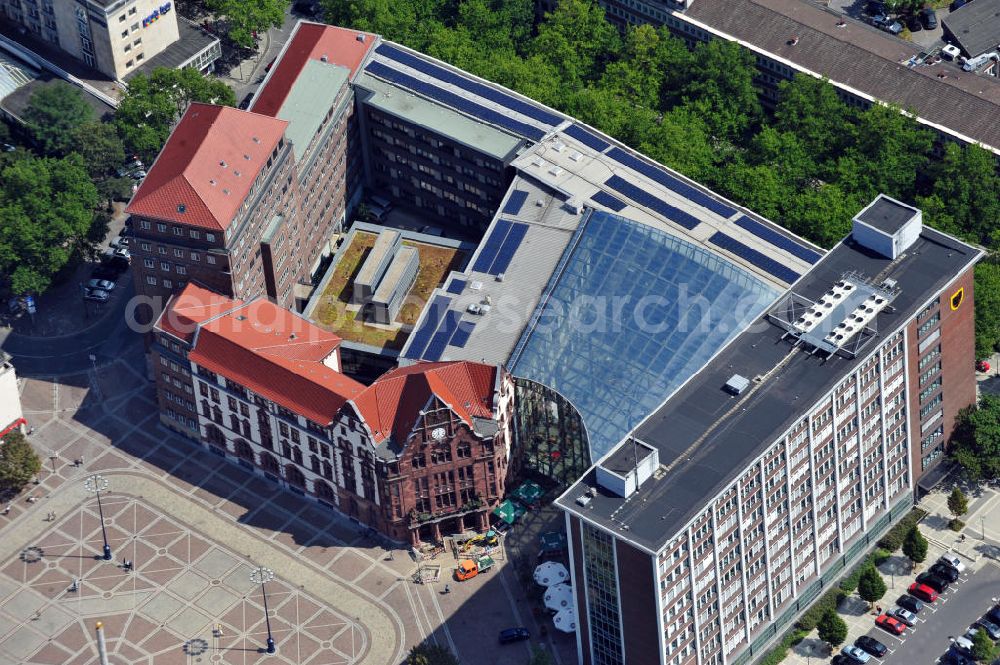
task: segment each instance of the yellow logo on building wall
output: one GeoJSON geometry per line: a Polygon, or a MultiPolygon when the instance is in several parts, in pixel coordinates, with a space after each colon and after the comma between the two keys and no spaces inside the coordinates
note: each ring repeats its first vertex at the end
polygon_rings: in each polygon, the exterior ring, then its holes
{"type": "Polygon", "coordinates": [[[959,289],[950,297],[950,306],[952,310],[957,310],[963,302],[964,298],[964,287],[959,289]]]}

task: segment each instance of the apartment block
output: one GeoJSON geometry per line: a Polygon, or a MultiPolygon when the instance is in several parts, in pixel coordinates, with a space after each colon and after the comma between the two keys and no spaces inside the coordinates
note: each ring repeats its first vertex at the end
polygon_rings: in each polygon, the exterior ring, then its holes
{"type": "Polygon", "coordinates": [[[503,368],[468,362],[419,364],[387,373],[368,388],[341,373],[338,338],[265,299],[234,300],[191,283],[173,298],[156,323],[152,348],[162,423],[251,471],[375,529],[396,540],[417,545],[424,538],[439,542],[444,534],[488,526],[487,515],[503,497],[508,466],[513,385],[503,368]]]}
{"type": "Polygon", "coordinates": [[[855,218],[853,233],[821,259],[761,317],[725,347],[557,501],[567,516],[581,629],[578,633],[581,664],[752,663],[785,628],[912,506],[916,488],[932,474],[937,446],[951,434],[956,412],[975,401],[971,272],[981,250],[923,226],[919,211],[882,195],[855,218]]]}

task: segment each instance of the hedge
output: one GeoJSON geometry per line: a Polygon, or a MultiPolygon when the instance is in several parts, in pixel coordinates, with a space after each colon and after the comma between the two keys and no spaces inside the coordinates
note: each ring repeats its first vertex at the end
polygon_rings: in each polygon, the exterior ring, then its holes
{"type": "Polygon", "coordinates": [[[804,639],[808,632],[800,628],[793,628],[790,632],[786,634],[779,644],[773,649],[757,664],[760,665],[778,665],[787,657],[789,649],[797,644],[804,639]]]}
{"type": "Polygon", "coordinates": [[[878,541],[878,545],[890,552],[900,549],[908,532],[914,526],[928,514],[927,511],[918,508],[914,508],[894,526],[878,541]]]}

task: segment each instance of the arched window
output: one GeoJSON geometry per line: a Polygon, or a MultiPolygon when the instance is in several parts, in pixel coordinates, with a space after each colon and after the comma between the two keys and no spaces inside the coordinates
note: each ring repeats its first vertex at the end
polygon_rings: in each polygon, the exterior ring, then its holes
{"type": "Polygon", "coordinates": [[[260,466],[266,471],[275,475],[280,474],[280,466],[274,456],[266,452],[261,452],[260,457],[260,466]]]}
{"type": "Polygon", "coordinates": [[[332,489],[328,483],[317,479],[314,483],[314,492],[316,496],[322,499],[333,501],[335,497],[332,489]]]}
{"type": "Polygon", "coordinates": [[[253,449],[247,441],[243,439],[237,439],[235,442],[235,452],[238,457],[252,463],[255,461],[253,449]]]}
{"type": "Polygon", "coordinates": [[[208,424],[205,429],[205,438],[211,444],[225,448],[226,446],[226,442],[225,437],[221,430],[216,425],[208,424]]]}
{"type": "Polygon", "coordinates": [[[305,478],[301,471],[294,464],[287,464],[285,467],[285,479],[291,484],[298,487],[303,488],[305,487],[305,478]]]}

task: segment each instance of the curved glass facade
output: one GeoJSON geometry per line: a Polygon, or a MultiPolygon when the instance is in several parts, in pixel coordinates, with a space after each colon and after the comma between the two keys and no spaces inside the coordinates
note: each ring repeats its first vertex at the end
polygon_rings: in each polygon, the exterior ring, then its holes
{"type": "Polygon", "coordinates": [[[591,465],[590,450],[585,426],[579,413],[573,405],[561,395],[547,386],[524,378],[515,378],[516,393],[515,404],[515,433],[523,464],[531,472],[548,478],[556,483],[560,493],[584,474],[591,465]]]}
{"type": "Polygon", "coordinates": [[[582,221],[551,279],[540,304],[514,350],[510,363],[512,374],[545,384],[563,395],[583,416],[594,461],[607,452],[644,418],[779,295],[778,290],[715,253],[666,232],[610,213],[594,211],[582,221]]]}

